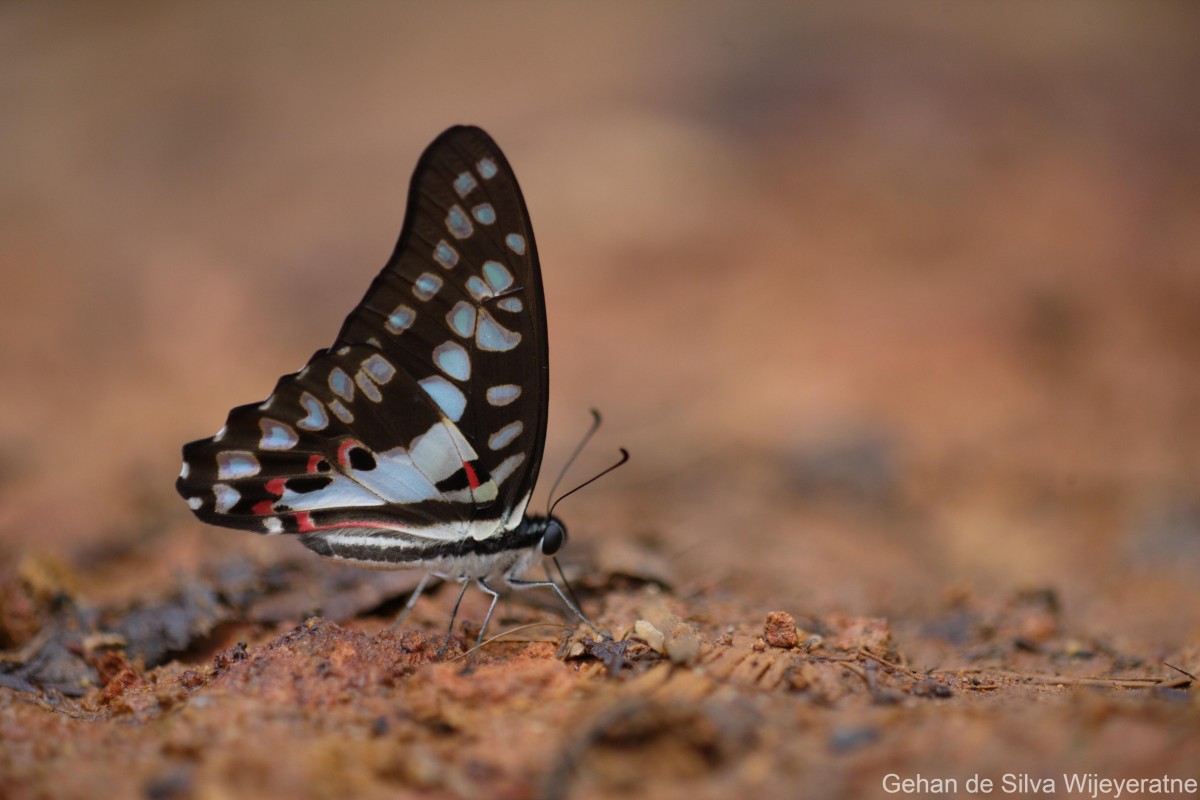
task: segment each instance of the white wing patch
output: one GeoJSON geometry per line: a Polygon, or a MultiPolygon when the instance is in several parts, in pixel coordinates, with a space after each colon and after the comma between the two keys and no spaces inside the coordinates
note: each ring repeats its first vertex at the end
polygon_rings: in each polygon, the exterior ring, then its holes
{"type": "Polygon", "coordinates": [[[334,473],[329,475],[332,482],[318,491],[299,493],[286,488],[277,504],[294,511],[312,511],[335,507],[364,507],[385,505],[386,500],[368,487],[345,475],[334,473]]]}
{"type": "MultiPolygon", "coordinates": [[[[412,504],[424,501],[485,502],[495,499],[499,491],[495,480],[486,480],[475,488],[443,492],[435,485],[464,469],[464,463],[475,461],[479,456],[456,426],[441,420],[413,440],[409,448],[397,447],[381,453],[374,453],[375,467],[368,470],[346,468],[329,475],[331,483],[317,491],[297,492],[285,488],[278,505],[294,511],[315,511],[335,507],[366,507],[393,504],[412,504]]],[[[426,539],[455,540],[480,533],[488,537],[499,530],[498,522],[476,521],[450,521],[441,525],[402,530],[426,539]]]]}
{"type": "Polygon", "coordinates": [[[440,498],[441,494],[433,482],[415,464],[410,453],[403,448],[395,448],[389,451],[376,454],[376,467],[371,470],[349,470],[348,474],[358,483],[374,494],[383,502],[398,504],[407,504],[440,498]]]}
{"type": "MultiPolygon", "coordinates": [[[[382,550],[393,549],[397,550],[418,549],[426,546],[430,540],[445,540],[454,541],[468,538],[478,540],[486,539],[506,530],[504,523],[493,519],[485,519],[471,522],[451,523],[419,528],[399,527],[381,527],[367,530],[344,527],[320,533],[320,538],[333,545],[363,545],[376,547],[382,550]],[[410,542],[398,536],[397,532],[412,538],[410,542]]],[[[378,566],[380,562],[360,562],[369,565],[378,566]]]]}
{"type": "Polygon", "coordinates": [[[478,455],[455,425],[443,422],[434,425],[425,433],[413,440],[410,450],[412,462],[431,482],[436,483],[450,477],[462,468],[464,462],[477,460],[478,455]]]}

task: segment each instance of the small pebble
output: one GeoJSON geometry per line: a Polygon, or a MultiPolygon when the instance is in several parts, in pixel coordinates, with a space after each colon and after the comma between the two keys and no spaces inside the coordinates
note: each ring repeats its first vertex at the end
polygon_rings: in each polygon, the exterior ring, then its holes
{"type": "Polygon", "coordinates": [[[639,620],[635,623],[633,633],[635,637],[646,643],[652,650],[658,653],[664,653],[664,648],[665,636],[658,628],[646,620],[639,620]]]}
{"type": "Polygon", "coordinates": [[[792,648],[798,646],[800,639],[794,618],[786,612],[776,611],[767,615],[763,638],[768,645],[779,648],[792,648]]]}

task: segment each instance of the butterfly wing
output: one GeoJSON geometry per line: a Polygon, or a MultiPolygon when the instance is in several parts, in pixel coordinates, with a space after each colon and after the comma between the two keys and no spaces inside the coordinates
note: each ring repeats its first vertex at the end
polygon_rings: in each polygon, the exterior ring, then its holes
{"type": "Polygon", "coordinates": [[[546,323],[539,265],[529,217],[515,176],[497,145],[478,128],[455,127],[436,138],[420,159],[412,180],[405,222],[394,254],[342,328],[332,348],[317,352],[301,372],[281,378],[266,402],[234,408],[219,435],[187,445],[177,489],[200,519],[209,523],[265,533],[283,532],[374,536],[390,531],[400,545],[419,539],[483,538],[517,526],[537,477],[545,438],[548,379],[546,323]]]}
{"type": "Polygon", "coordinates": [[[409,195],[409,211],[394,255],[340,331],[337,345],[371,342],[390,321],[411,322],[401,347],[389,352],[405,372],[416,378],[481,453],[484,468],[504,474],[496,504],[507,509],[519,504],[536,483],[545,440],[548,394],[547,328],[540,268],[529,214],[513,170],[494,141],[478,127],[454,127],[443,134],[426,150],[415,171],[409,195]]]}

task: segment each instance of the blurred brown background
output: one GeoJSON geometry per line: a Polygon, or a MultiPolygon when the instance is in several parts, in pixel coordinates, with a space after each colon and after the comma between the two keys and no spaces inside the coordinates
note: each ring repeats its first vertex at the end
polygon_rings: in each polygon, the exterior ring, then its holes
{"type": "Polygon", "coordinates": [[[753,607],[916,616],[965,590],[1002,593],[1052,586],[1076,627],[1149,648],[1171,648],[1199,637],[1200,501],[1195,479],[1200,447],[1200,103],[1200,8],[1191,3],[820,4],[644,3],[587,4],[79,3],[5,2],[0,8],[0,536],[5,553],[50,552],[78,567],[93,597],[125,591],[89,563],[97,547],[127,546],[143,556],[150,581],[241,549],[268,558],[290,544],[201,526],[172,491],[182,442],[213,434],[231,406],[256,400],[331,338],[393,248],[411,170],[424,145],[451,123],[478,123],[499,141],[519,174],[539,237],[549,307],[554,391],[543,490],[598,406],[608,422],[575,474],[598,470],[622,444],[634,453],[630,465],[563,505],[580,549],[619,536],[659,549],[690,588],[725,587],[753,607]]]}

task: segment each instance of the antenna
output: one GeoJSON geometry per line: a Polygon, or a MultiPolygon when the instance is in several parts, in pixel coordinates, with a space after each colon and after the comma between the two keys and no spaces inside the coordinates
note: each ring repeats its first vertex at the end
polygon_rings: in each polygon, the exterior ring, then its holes
{"type": "Polygon", "coordinates": [[[622,456],[618,461],[574,488],[562,495],[550,505],[547,516],[552,516],[554,508],[563,500],[583,488],[626,463],[629,459],[629,452],[624,448],[618,448],[622,456]]]}
{"type": "Polygon", "coordinates": [[[598,410],[592,408],[590,412],[593,417],[593,422],[561,469],[552,486],[548,498],[548,506],[552,508],[554,494],[570,467],[600,426],[602,422],[601,416],[598,410]]]}
{"type": "MultiPolygon", "coordinates": [[[[551,517],[555,508],[561,501],[622,465],[629,460],[629,452],[624,448],[620,448],[621,457],[617,462],[555,499],[554,495],[569,468],[598,429],[602,421],[600,413],[592,408],[593,422],[566,462],[551,488],[548,498],[547,520],[551,517]]],[[[547,580],[544,585],[551,586],[567,606],[582,620],[596,632],[600,633],[599,629],[580,611],[580,605],[569,582],[556,556],[551,555],[551,559],[567,591],[567,595],[563,594],[553,579],[548,567],[545,567],[547,580]]]]}
{"type": "Polygon", "coordinates": [[[619,461],[554,500],[554,495],[569,469],[602,424],[602,417],[598,410],[590,409],[593,419],[591,425],[573,451],[558,474],[549,492],[547,517],[551,516],[556,505],[567,497],[617,468],[629,460],[629,452],[624,448],[619,448],[621,457],[619,461]]]}

